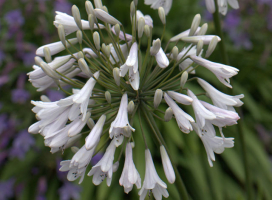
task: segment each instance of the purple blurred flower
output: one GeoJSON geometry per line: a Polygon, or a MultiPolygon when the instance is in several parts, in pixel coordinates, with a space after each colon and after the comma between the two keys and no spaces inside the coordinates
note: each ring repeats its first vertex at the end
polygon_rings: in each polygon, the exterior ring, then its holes
{"type": "Polygon", "coordinates": [[[62,187],[58,190],[60,197],[61,200],[68,200],[72,199],[75,200],[80,198],[81,187],[77,185],[75,185],[69,182],[65,182],[62,187]]]}
{"type": "Polygon", "coordinates": [[[46,93],[46,94],[51,101],[54,102],[52,101],[57,101],[65,97],[62,91],[51,90],[47,90],[46,93]]]}
{"type": "Polygon", "coordinates": [[[103,154],[99,152],[100,153],[98,153],[94,156],[92,157],[91,162],[92,165],[96,165],[103,156],[103,154]]]}
{"type": "Polygon", "coordinates": [[[12,100],[14,103],[18,103],[22,104],[26,102],[30,97],[30,95],[28,91],[24,89],[19,89],[21,88],[12,90],[12,100]]]}
{"type": "Polygon", "coordinates": [[[25,53],[22,58],[23,60],[24,65],[27,66],[32,66],[34,63],[34,59],[36,55],[35,52],[27,52],[29,53],[25,53]]]}
{"type": "Polygon", "coordinates": [[[65,0],[56,0],[54,4],[54,10],[57,11],[63,12],[69,14],[71,14],[71,10],[72,4],[68,2],[65,0]]]}
{"type": "Polygon", "coordinates": [[[7,75],[4,75],[0,76],[0,87],[9,81],[9,76],[7,75]]]}
{"type": "Polygon", "coordinates": [[[46,200],[45,194],[47,189],[47,181],[45,177],[40,177],[38,183],[38,188],[37,186],[38,191],[37,195],[36,200],[46,200]]]}
{"type": "Polygon", "coordinates": [[[13,157],[18,157],[19,159],[23,159],[26,153],[30,148],[32,146],[35,144],[35,141],[33,137],[29,134],[27,130],[22,130],[24,131],[19,132],[18,136],[14,139],[11,150],[10,151],[10,156],[13,157]]]}
{"type": "Polygon", "coordinates": [[[241,19],[239,15],[239,12],[236,10],[232,10],[230,11],[229,11],[227,16],[226,17],[224,21],[224,28],[225,30],[230,29],[238,29],[236,28],[240,25],[241,19]]]}
{"type": "Polygon", "coordinates": [[[18,10],[13,10],[8,12],[5,16],[6,21],[8,22],[9,26],[22,26],[24,24],[24,20],[25,21],[23,16],[22,15],[21,10],[17,9],[18,10]]]}
{"type": "Polygon", "coordinates": [[[1,181],[0,184],[0,200],[6,200],[11,198],[14,197],[14,192],[13,188],[14,186],[15,180],[16,179],[12,178],[6,181],[1,181]]]}
{"type": "Polygon", "coordinates": [[[1,114],[0,117],[0,136],[2,133],[8,126],[7,122],[8,120],[7,121],[8,117],[7,114],[1,114]]]}

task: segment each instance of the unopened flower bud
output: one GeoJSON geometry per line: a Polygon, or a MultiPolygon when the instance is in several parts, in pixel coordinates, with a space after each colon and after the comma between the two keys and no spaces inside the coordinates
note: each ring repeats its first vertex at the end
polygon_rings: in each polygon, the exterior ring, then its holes
{"type": "Polygon", "coordinates": [[[181,88],[184,86],[187,81],[188,77],[188,72],[186,71],[184,71],[181,76],[180,85],[181,88]]]}
{"type": "Polygon", "coordinates": [[[105,98],[110,105],[111,103],[111,95],[109,91],[106,91],[105,94],[105,98]]]}
{"type": "Polygon", "coordinates": [[[114,26],[114,30],[117,37],[119,37],[120,33],[120,26],[121,25],[117,24],[114,26]]]}
{"type": "Polygon", "coordinates": [[[51,53],[49,48],[47,47],[46,47],[43,49],[46,62],[49,63],[52,61],[51,53]]]}
{"type": "Polygon", "coordinates": [[[204,42],[203,44],[203,40],[199,40],[197,44],[197,48],[196,55],[198,56],[201,52],[203,48],[204,42]]]}
{"type": "Polygon", "coordinates": [[[93,14],[94,14],[94,13],[93,9],[94,11],[93,5],[90,1],[86,1],[85,4],[86,11],[88,15],[93,14]]]}
{"type": "Polygon", "coordinates": [[[138,37],[141,38],[143,34],[145,25],[145,21],[143,17],[140,17],[138,21],[138,37]]]}
{"type": "Polygon", "coordinates": [[[89,118],[87,121],[87,125],[91,131],[91,129],[94,129],[92,128],[96,125],[95,124],[92,118],[89,118]]]}
{"type": "Polygon", "coordinates": [[[136,7],[138,4],[138,0],[133,0],[133,1],[136,7]]]}
{"type": "Polygon", "coordinates": [[[35,56],[34,61],[35,59],[35,64],[39,66],[40,66],[40,63],[44,61],[43,60],[41,57],[37,56],[35,56]]]}
{"type": "Polygon", "coordinates": [[[117,24],[121,25],[121,22],[117,20],[117,19],[110,15],[108,13],[101,9],[97,8],[93,10],[95,11],[94,12],[96,17],[104,22],[106,22],[106,23],[114,25],[117,24]]]}
{"type": "Polygon", "coordinates": [[[178,52],[179,51],[177,46],[174,46],[172,50],[173,59],[176,60],[177,60],[178,52]]]}
{"type": "Polygon", "coordinates": [[[95,20],[95,16],[93,14],[89,14],[88,17],[89,25],[91,30],[95,29],[94,28],[95,20]]]}
{"type": "Polygon", "coordinates": [[[78,41],[79,44],[82,44],[82,40],[83,38],[81,29],[80,31],[79,29],[76,33],[76,34],[78,41]]]}
{"type": "Polygon", "coordinates": [[[147,25],[144,26],[144,32],[145,34],[149,39],[150,35],[150,27],[147,25]]]}
{"type": "Polygon", "coordinates": [[[40,97],[41,101],[46,102],[51,102],[51,100],[45,95],[43,95],[40,97]]]}
{"type": "Polygon", "coordinates": [[[218,37],[214,36],[210,42],[210,43],[206,52],[205,58],[206,57],[207,58],[212,54],[218,43],[218,37]]]}
{"type": "Polygon", "coordinates": [[[167,122],[171,120],[173,116],[173,111],[171,107],[170,107],[166,109],[164,117],[164,120],[167,122]]]}
{"type": "Polygon", "coordinates": [[[164,172],[166,177],[169,183],[173,184],[175,182],[176,176],[175,178],[175,173],[171,162],[169,157],[164,146],[162,145],[161,144],[160,149],[161,156],[164,172]]]}
{"type": "Polygon", "coordinates": [[[203,24],[197,34],[198,35],[205,35],[207,31],[208,27],[208,24],[206,23],[204,24],[203,24]]]}
{"type": "Polygon", "coordinates": [[[58,29],[58,33],[60,40],[64,46],[66,46],[65,31],[63,25],[60,24],[57,28],[58,29]]]}
{"type": "Polygon", "coordinates": [[[156,55],[160,49],[161,47],[161,43],[160,39],[155,39],[157,40],[153,40],[152,47],[150,49],[150,54],[152,55],[156,55]]]}
{"type": "Polygon", "coordinates": [[[127,108],[129,114],[132,114],[134,110],[135,106],[133,101],[130,101],[127,108]]]}
{"type": "Polygon", "coordinates": [[[93,75],[90,70],[89,67],[86,62],[83,58],[80,58],[78,61],[78,63],[79,67],[84,74],[90,77],[93,75]]]}
{"type": "Polygon", "coordinates": [[[71,146],[71,150],[73,153],[77,153],[79,149],[78,147],[74,146],[72,148],[71,146]]]}
{"type": "Polygon", "coordinates": [[[155,109],[158,108],[159,104],[161,103],[163,92],[161,89],[157,89],[155,92],[154,99],[154,107],[155,109]]]}
{"type": "Polygon", "coordinates": [[[54,79],[60,79],[60,75],[55,72],[47,63],[43,62],[42,63],[41,61],[40,66],[45,73],[50,77],[54,79]]]}
{"type": "Polygon", "coordinates": [[[167,24],[166,23],[165,12],[163,7],[159,7],[158,12],[160,19],[163,25],[167,24]]]}
{"type": "Polygon", "coordinates": [[[98,32],[97,31],[93,33],[93,39],[95,46],[98,51],[100,50],[100,37],[98,32]]]}
{"type": "Polygon", "coordinates": [[[72,14],[77,25],[80,30],[82,30],[82,24],[81,19],[80,12],[77,6],[75,5],[73,5],[72,8],[72,14]]]}
{"type": "Polygon", "coordinates": [[[77,55],[78,57],[78,59],[83,58],[84,58],[84,55],[82,51],[79,51],[77,55]]]}
{"type": "Polygon", "coordinates": [[[102,6],[102,1],[100,0],[94,0],[95,9],[96,8],[102,9],[103,5],[102,6]]]}
{"type": "Polygon", "coordinates": [[[131,19],[135,14],[135,5],[133,1],[132,1],[130,5],[130,13],[131,19]]]}
{"type": "Polygon", "coordinates": [[[201,20],[201,16],[202,15],[199,14],[195,15],[195,16],[192,22],[190,30],[189,35],[190,36],[194,35],[196,31],[199,26],[201,20]]]}
{"type": "Polygon", "coordinates": [[[105,43],[103,43],[102,46],[102,51],[104,55],[108,58],[110,57],[110,46],[105,45],[105,43]]]}
{"type": "Polygon", "coordinates": [[[135,146],[135,142],[130,142],[132,148],[136,147],[135,146]]]}
{"type": "Polygon", "coordinates": [[[103,6],[102,9],[103,10],[108,13],[108,10],[106,6],[103,6]]]}
{"type": "Polygon", "coordinates": [[[119,67],[118,69],[117,67],[113,69],[113,74],[115,81],[118,86],[120,86],[120,80],[119,71],[119,67]]]}

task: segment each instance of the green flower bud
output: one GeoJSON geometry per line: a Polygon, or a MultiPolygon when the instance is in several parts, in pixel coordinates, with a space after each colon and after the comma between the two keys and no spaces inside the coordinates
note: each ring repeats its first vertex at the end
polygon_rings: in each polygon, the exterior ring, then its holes
{"type": "Polygon", "coordinates": [[[120,25],[118,24],[117,23],[114,27],[115,32],[118,37],[119,37],[120,31],[120,25]]]}
{"type": "Polygon", "coordinates": [[[94,0],[95,9],[96,8],[103,9],[102,1],[100,0],[94,0]]]}
{"type": "Polygon", "coordinates": [[[192,22],[190,30],[189,35],[190,36],[194,35],[197,29],[198,28],[201,21],[201,16],[202,15],[199,14],[195,15],[195,16],[192,22]]]}
{"type": "Polygon", "coordinates": [[[91,129],[94,129],[92,128],[96,125],[95,124],[92,118],[89,118],[87,121],[87,125],[91,131],[91,129]]]}
{"type": "Polygon", "coordinates": [[[144,32],[145,34],[149,39],[150,35],[150,27],[147,25],[144,26],[144,32]]]}
{"type": "Polygon", "coordinates": [[[76,33],[79,44],[82,44],[82,38],[83,40],[82,31],[80,30],[78,30],[76,33]]]}
{"type": "Polygon", "coordinates": [[[93,14],[94,14],[94,13],[93,9],[94,11],[93,5],[90,1],[86,1],[85,4],[86,11],[88,15],[93,14]]]}
{"type": "Polygon", "coordinates": [[[113,69],[113,74],[115,81],[118,86],[120,86],[120,80],[119,71],[119,67],[118,69],[117,67],[113,69]]]}
{"type": "Polygon", "coordinates": [[[77,6],[75,5],[73,5],[72,8],[72,14],[77,25],[80,30],[82,30],[82,24],[81,19],[80,12],[77,6]]]}
{"type": "Polygon", "coordinates": [[[132,114],[134,110],[135,106],[133,101],[130,101],[127,108],[129,114],[132,114]]]}
{"type": "Polygon", "coordinates": [[[143,17],[140,17],[138,21],[138,37],[141,38],[143,34],[144,31],[145,21],[143,17]]]}
{"type": "Polygon", "coordinates": [[[65,31],[63,25],[59,24],[61,25],[58,25],[57,30],[58,28],[58,33],[60,40],[64,46],[66,46],[65,31]]]}
{"type": "Polygon", "coordinates": [[[106,91],[105,93],[105,97],[108,103],[111,104],[111,95],[109,91],[106,91]]]}
{"type": "Polygon", "coordinates": [[[208,24],[206,23],[204,24],[203,24],[197,34],[198,35],[205,35],[207,31],[208,27],[208,24]]]}
{"type": "Polygon", "coordinates": [[[204,43],[203,40],[199,40],[197,44],[197,50],[196,55],[198,56],[201,52],[203,48],[204,43]]]}
{"type": "Polygon", "coordinates": [[[167,24],[166,23],[166,21],[165,12],[163,7],[159,7],[158,12],[160,19],[163,25],[167,24]]]}
{"type": "Polygon", "coordinates": [[[164,120],[167,122],[171,120],[173,116],[173,112],[172,107],[171,109],[170,107],[166,109],[164,117],[164,120]]]}
{"type": "Polygon", "coordinates": [[[79,67],[84,74],[90,77],[93,75],[89,68],[89,67],[86,62],[83,58],[80,58],[78,61],[78,63],[79,67]]]}
{"type": "Polygon", "coordinates": [[[179,51],[177,46],[174,46],[172,50],[173,59],[176,60],[177,60],[177,58],[179,51]]]}
{"type": "Polygon", "coordinates": [[[207,50],[206,53],[205,57],[207,58],[212,54],[216,47],[218,43],[219,42],[218,37],[214,36],[210,42],[207,50]]]}
{"type": "Polygon", "coordinates": [[[161,103],[163,92],[161,89],[157,89],[155,92],[154,99],[154,107],[155,109],[158,108],[159,104],[161,103]]]}
{"type": "Polygon", "coordinates": [[[94,14],[89,14],[88,17],[89,25],[91,30],[94,30],[95,18],[94,14]]]}
{"type": "Polygon", "coordinates": [[[181,76],[180,85],[181,88],[184,86],[187,81],[188,77],[188,72],[186,71],[184,71],[181,76]]]}
{"type": "Polygon", "coordinates": [[[40,66],[45,73],[50,77],[54,79],[58,79],[56,80],[60,79],[60,75],[56,73],[57,72],[53,70],[47,63],[43,62],[42,63],[41,61],[40,66]]]}
{"type": "Polygon", "coordinates": [[[72,149],[70,150],[74,153],[78,153],[76,152],[80,149],[78,147],[74,146],[70,148],[72,149]]]}
{"type": "Polygon", "coordinates": [[[52,62],[52,59],[50,49],[47,47],[46,47],[43,49],[46,62],[48,63],[52,62]]]}
{"type": "Polygon", "coordinates": [[[98,51],[100,51],[100,37],[98,32],[97,31],[93,33],[93,39],[95,46],[98,51]]]}

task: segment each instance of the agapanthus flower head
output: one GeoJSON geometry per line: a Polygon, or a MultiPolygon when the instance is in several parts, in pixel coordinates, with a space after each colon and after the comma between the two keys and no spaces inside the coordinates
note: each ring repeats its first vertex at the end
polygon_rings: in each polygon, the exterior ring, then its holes
{"type": "MultiPolygon", "coordinates": [[[[242,105],[241,99],[244,95],[232,96],[223,93],[216,89],[203,79],[199,78],[198,69],[199,65],[209,70],[225,85],[231,87],[228,80],[239,72],[236,68],[208,61],[207,57],[215,50],[220,37],[206,34],[208,24],[200,25],[201,18],[198,13],[194,18],[190,28],[172,37],[168,42],[177,45],[172,49],[164,46],[165,42],[162,35],[161,39],[152,38],[153,20],[149,15],[144,15],[140,10],[136,10],[137,1],[131,1],[130,14],[132,32],[126,33],[127,29],[118,19],[111,15],[109,10],[104,6],[100,0],[96,0],[93,5],[90,1],[86,1],[86,9],[88,16],[88,20],[81,19],[80,10],[74,5],[72,9],[72,16],[57,11],[54,23],[58,30],[60,41],[45,45],[37,49],[34,70],[28,74],[30,82],[40,91],[55,87],[67,95],[56,101],[52,101],[47,97],[43,95],[40,101],[32,101],[34,112],[38,121],[29,127],[29,132],[33,134],[41,134],[45,140],[45,145],[51,147],[51,152],[64,151],[70,147],[75,155],[69,160],[62,161],[60,171],[68,171],[67,180],[73,181],[79,178],[81,183],[94,155],[102,155],[100,160],[92,167],[87,176],[92,176],[94,185],[100,185],[106,178],[107,186],[111,185],[113,174],[121,165],[123,170],[119,182],[123,187],[126,194],[130,192],[135,184],[139,190],[140,199],[144,199],[148,191],[153,193],[156,200],[169,196],[167,189],[167,184],[162,181],[158,175],[149,149],[149,144],[144,138],[146,174],[143,183],[133,161],[134,146],[139,145],[135,142],[134,137],[141,137],[145,138],[145,134],[152,134],[160,145],[161,159],[166,178],[170,184],[175,182],[176,177],[174,164],[163,139],[165,135],[160,132],[155,118],[163,123],[175,119],[181,131],[188,134],[194,129],[202,141],[207,152],[210,166],[215,159],[214,153],[222,153],[224,149],[233,147],[233,138],[225,138],[222,131],[223,127],[236,124],[239,117],[232,107],[242,105]],[[197,93],[189,87],[188,81],[194,81],[199,88],[203,88],[214,105],[201,101],[197,93]],[[137,118],[141,126],[144,119],[151,127],[152,132],[135,129],[134,123],[137,118]],[[187,113],[188,107],[193,107],[195,118],[187,113]],[[216,136],[214,125],[220,129],[221,137],[216,136]],[[58,56],[64,49],[69,53],[65,56],[58,56]],[[145,37],[147,43],[147,49],[140,40],[145,37]],[[69,34],[76,31],[76,38],[70,38],[69,34]],[[124,166],[119,159],[125,154],[124,166]],[[162,110],[162,104],[168,106],[167,110],[162,110]],[[205,55],[205,59],[200,56],[205,55]]],[[[163,27],[167,22],[165,16],[170,9],[172,1],[148,0],[144,1],[153,8],[159,9],[158,13],[163,27]]]]}

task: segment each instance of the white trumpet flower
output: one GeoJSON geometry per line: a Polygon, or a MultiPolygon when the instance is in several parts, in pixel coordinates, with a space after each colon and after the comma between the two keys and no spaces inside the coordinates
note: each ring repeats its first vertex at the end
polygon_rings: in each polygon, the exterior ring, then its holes
{"type": "Polygon", "coordinates": [[[193,99],[192,103],[192,107],[193,107],[197,123],[199,123],[201,128],[203,128],[205,125],[205,120],[212,120],[216,118],[216,115],[211,112],[202,105],[198,99],[194,94],[192,91],[188,90],[187,92],[188,96],[189,96],[193,99]]]}
{"type": "Polygon", "coordinates": [[[128,130],[129,128],[131,131],[135,131],[135,129],[129,124],[128,117],[128,113],[127,109],[128,103],[128,98],[126,93],[124,94],[123,94],[118,112],[118,113],[115,119],[111,124],[109,131],[110,137],[111,138],[115,137],[116,139],[116,146],[118,146],[122,143],[124,135],[127,136],[128,130]]]}
{"type": "MultiPolygon", "coordinates": [[[[62,12],[56,11],[55,21],[53,22],[56,27],[60,26],[58,25],[63,25],[65,33],[66,36],[78,30],[80,30],[75,22],[74,17],[71,16],[67,14],[62,12]]],[[[84,30],[88,30],[90,29],[89,22],[85,20],[81,20],[82,25],[82,29],[84,30]]],[[[99,23],[99,28],[101,29],[105,28],[104,25],[100,24],[99,23]]],[[[98,28],[96,24],[95,23],[94,27],[96,30],[98,28]]]]}
{"type": "Polygon", "coordinates": [[[164,98],[169,107],[173,110],[173,114],[174,114],[179,127],[182,132],[187,133],[188,133],[193,130],[190,122],[194,122],[194,119],[189,115],[182,110],[165,92],[164,94],[164,98]]]}
{"type": "Polygon", "coordinates": [[[124,187],[125,194],[126,193],[128,193],[132,190],[134,183],[138,189],[141,188],[141,179],[139,174],[135,166],[133,161],[132,148],[131,143],[127,143],[126,147],[125,160],[124,167],[119,181],[120,185],[124,187]]]}
{"type": "Polygon", "coordinates": [[[214,105],[218,107],[226,110],[230,110],[234,111],[234,110],[233,106],[238,107],[242,106],[243,104],[243,103],[240,99],[244,97],[244,95],[243,94],[234,96],[228,95],[221,92],[216,89],[204,80],[200,78],[198,78],[197,81],[208,94],[211,99],[212,100],[214,105]]]}
{"type": "Polygon", "coordinates": [[[204,146],[207,153],[208,161],[210,166],[212,167],[213,165],[212,161],[215,161],[215,157],[214,153],[221,154],[225,149],[226,148],[232,148],[234,145],[234,138],[228,138],[220,137],[216,136],[214,128],[211,123],[207,122],[206,122],[204,127],[202,128],[197,124],[196,123],[192,123],[192,125],[194,129],[202,141],[204,146]]]}
{"type": "Polygon", "coordinates": [[[230,82],[229,78],[230,78],[238,73],[239,70],[236,68],[230,66],[217,63],[209,61],[205,59],[195,55],[191,55],[190,58],[196,63],[206,68],[216,75],[219,81],[228,87],[232,88],[231,84],[230,86],[230,82]]]}
{"type": "Polygon", "coordinates": [[[145,177],[142,188],[141,189],[138,194],[140,195],[140,200],[144,200],[146,195],[149,190],[152,190],[153,195],[156,200],[161,200],[163,195],[166,199],[169,195],[166,189],[167,187],[167,185],[161,180],[156,171],[152,158],[151,154],[149,149],[146,149],[145,152],[145,160],[146,164],[145,173],[145,177]]]}
{"type": "Polygon", "coordinates": [[[160,8],[158,7],[163,7],[165,11],[166,16],[169,12],[171,8],[172,4],[172,0],[146,0],[143,2],[147,5],[151,5],[151,8],[156,9],[160,8]]]}

